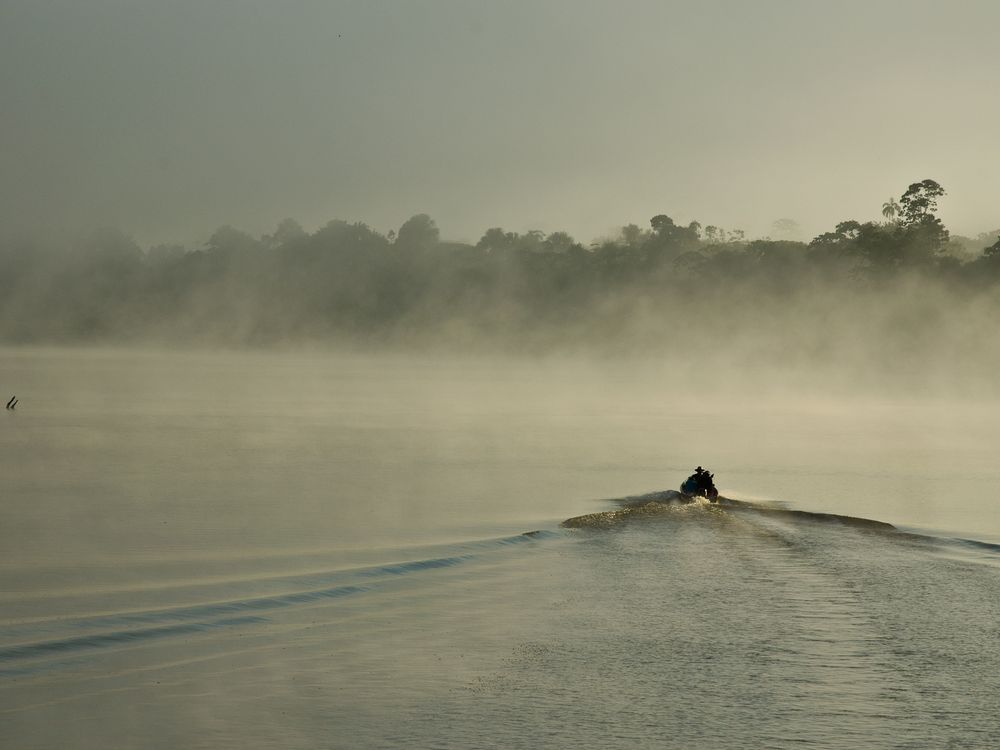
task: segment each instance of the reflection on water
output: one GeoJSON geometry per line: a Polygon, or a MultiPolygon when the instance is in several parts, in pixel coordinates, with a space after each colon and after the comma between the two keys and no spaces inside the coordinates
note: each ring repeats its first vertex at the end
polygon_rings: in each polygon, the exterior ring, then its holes
{"type": "Polygon", "coordinates": [[[1000,606],[992,449],[999,430],[989,409],[958,404],[767,402],[717,398],[690,401],[648,374],[566,363],[426,362],[393,358],[17,351],[0,358],[2,381],[16,383],[21,402],[0,431],[5,471],[0,540],[0,746],[7,747],[679,747],[987,747],[1000,735],[993,704],[1000,670],[996,628],[1000,606]],[[957,542],[810,521],[801,513],[760,513],[698,503],[600,529],[559,529],[562,519],[615,508],[596,499],[670,486],[700,462],[713,468],[726,495],[783,500],[782,506],[962,532],[957,542]]]}

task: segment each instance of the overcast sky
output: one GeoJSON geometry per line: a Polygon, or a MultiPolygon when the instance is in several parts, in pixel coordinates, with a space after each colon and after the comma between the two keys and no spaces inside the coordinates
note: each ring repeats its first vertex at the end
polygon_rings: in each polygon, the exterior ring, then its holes
{"type": "Polygon", "coordinates": [[[173,240],[197,244],[223,223],[260,234],[288,215],[312,230],[333,218],[364,221],[383,232],[424,211],[436,219],[444,237],[475,241],[486,228],[566,230],[585,243],[631,221],[645,226],[656,212],[764,235],[780,217],[799,221],[806,239],[845,218],[878,219],[881,204],[917,180],[935,178],[949,191],[940,214],[954,233],[974,234],[1000,226],[1000,65],[997,61],[1000,3],[995,0],[615,0],[357,0],[0,0],[0,223],[9,230],[75,231],[117,225],[144,243],[173,240]]]}

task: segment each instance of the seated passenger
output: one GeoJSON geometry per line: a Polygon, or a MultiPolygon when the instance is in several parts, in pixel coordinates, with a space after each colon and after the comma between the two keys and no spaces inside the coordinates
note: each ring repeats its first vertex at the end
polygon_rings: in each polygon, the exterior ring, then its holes
{"type": "Polygon", "coordinates": [[[692,474],[681,484],[681,492],[690,495],[697,495],[699,490],[698,474],[692,474]]]}
{"type": "Polygon", "coordinates": [[[698,495],[714,500],[718,497],[718,492],[714,484],[714,475],[707,470],[702,470],[698,477],[698,495]]]}

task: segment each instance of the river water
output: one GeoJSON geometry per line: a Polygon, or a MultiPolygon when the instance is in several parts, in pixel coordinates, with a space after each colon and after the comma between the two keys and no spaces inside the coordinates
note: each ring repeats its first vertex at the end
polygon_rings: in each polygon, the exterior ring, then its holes
{"type": "Polygon", "coordinates": [[[1000,745],[1000,516],[998,512],[1000,409],[990,401],[706,388],[672,379],[669,368],[632,363],[290,353],[200,353],[17,349],[0,351],[0,384],[21,399],[0,428],[3,476],[0,506],[0,748],[145,748],[646,747],[665,748],[985,748],[1000,745]],[[608,529],[565,529],[562,519],[615,507],[613,499],[677,486],[697,463],[713,469],[723,495],[787,508],[878,519],[908,533],[887,535],[785,515],[741,514],[697,503],[608,529]]]}

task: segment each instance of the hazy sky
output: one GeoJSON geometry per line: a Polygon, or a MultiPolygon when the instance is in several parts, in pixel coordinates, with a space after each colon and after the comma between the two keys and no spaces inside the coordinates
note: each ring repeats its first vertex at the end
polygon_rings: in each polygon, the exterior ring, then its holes
{"type": "Polygon", "coordinates": [[[995,0],[716,0],[495,0],[280,0],[0,0],[0,221],[5,228],[59,231],[118,225],[141,241],[201,241],[226,222],[259,234],[290,215],[312,230],[332,218],[361,220],[384,232],[420,211],[435,217],[444,237],[476,241],[485,228],[567,230],[583,242],[660,213],[765,235],[776,218],[796,219],[807,238],[845,218],[877,218],[882,203],[917,179],[936,178],[948,191],[940,212],[952,231],[973,234],[1000,226],[1000,67],[996,57],[1000,4],[995,0]]]}

